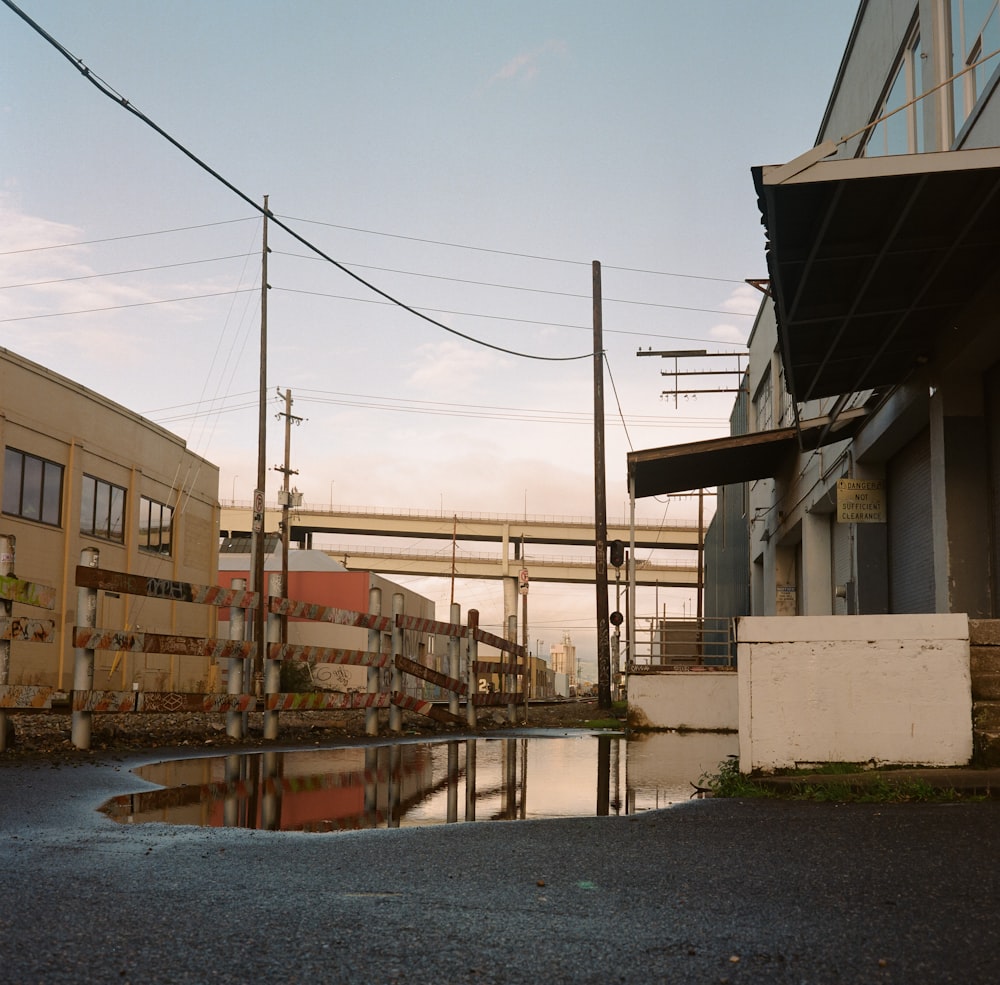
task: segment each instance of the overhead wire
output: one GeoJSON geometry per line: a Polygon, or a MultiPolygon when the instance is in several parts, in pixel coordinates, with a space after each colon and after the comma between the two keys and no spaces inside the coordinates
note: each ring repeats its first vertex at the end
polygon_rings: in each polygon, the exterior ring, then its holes
{"type": "Polygon", "coordinates": [[[592,358],[595,353],[589,352],[571,356],[547,356],[514,350],[471,336],[434,319],[378,287],[326,253],[276,216],[270,209],[259,204],[156,123],[86,65],[21,9],[11,0],[0,0],[52,46],[84,76],[100,92],[134,116],[167,141],[199,167],[236,195],[253,209],[270,220],[294,239],[369,290],[393,304],[432,325],[474,344],[515,357],[548,362],[568,362],[592,358]]]}

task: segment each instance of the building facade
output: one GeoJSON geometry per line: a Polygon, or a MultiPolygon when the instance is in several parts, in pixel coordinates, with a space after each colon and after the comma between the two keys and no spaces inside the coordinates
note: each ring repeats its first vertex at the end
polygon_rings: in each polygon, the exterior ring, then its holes
{"type": "Polygon", "coordinates": [[[798,450],[768,476],[750,482],[751,601],[754,615],[957,612],[980,618],[1000,615],[998,530],[1000,526],[1000,336],[997,311],[1000,246],[1000,97],[1000,13],[996,0],[867,0],[861,3],[820,130],[815,154],[785,167],[753,169],[767,235],[771,298],[764,304],[750,340],[751,430],[757,432],[819,420],[831,440],[840,425],[849,438],[798,450]]]}
{"type": "MultiPolygon", "coordinates": [[[[49,685],[68,690],[73,681],[73,626],[78,622],[75,571],[84,549],[97,550],[98,567],[149,578],[215,584],[218,552],[218,467],[187,450],[184,440],[83,386],[9,351],[0,349],[0,439],[4,448],[0,534],[14,538],[16,576],[55,589],[55,614],[13,602],[13,616],[55,619],[56,629],[52,642],[12,642],[8,683],[49,685]]],[[[95,622],[101,628],[206,637],[214,635],[216,623],[213,608],[99,591],[95,622]]],[[[105,651],[96,652],[94,687],[100,689],[196,690],[209,674],[206,658],[105,651]]]]}
{"type": "MultiPolygon", "coordinates": [[[[962,612],[976,619],[1000,617],[1000,334],[997,315],[1000,280],[1000,14],[997,0],[865,0],[861,2],[814,148],[790,163],[752,168],[765,234],[770,282],[749,341],[747,434],[708,444],[688,459],[677,488],[738,479],[746,489],[751,613],[755,616],[962,612]]],[[[666,490],[655,465],[630,458],[630,470],[647,494],[666,490]]],[[[740,564],[709,570],[709,584],[741,583],[740,564]]],[[[732,516],[719,516],[712,537],[717,542],[732,516]]],[[[678,449],[662,449],[666,460],[685,463],[678,449]]]]}

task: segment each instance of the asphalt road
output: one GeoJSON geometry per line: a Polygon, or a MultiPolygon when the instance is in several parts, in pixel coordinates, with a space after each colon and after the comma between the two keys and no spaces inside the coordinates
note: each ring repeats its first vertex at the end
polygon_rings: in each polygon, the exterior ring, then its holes
{"type": "Polygon", "coordinates": [[[28,762],[0,769],[0,982],[5,983],[425,983],[740,983],[995,983],[1000,976],[1000,803],[880,806],[708,800],[630,817],[477,823],[413,829],[311,834],[118,825],[95,811],[109,796],[150,787],[128,772],[144,759],[52,766],[28,762]]]}

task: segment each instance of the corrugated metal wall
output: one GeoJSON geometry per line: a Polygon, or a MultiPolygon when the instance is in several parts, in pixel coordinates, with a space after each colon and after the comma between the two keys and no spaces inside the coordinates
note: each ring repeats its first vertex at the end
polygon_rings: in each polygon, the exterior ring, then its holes
{"type": "Polygon", "coordinates": [[[927,613],[936,611],[933,569],[930,443],[929,430],[925,429],[888,462],[886,472],[887,498],[889,581],[889,608],[892,613],[927,613]]]}

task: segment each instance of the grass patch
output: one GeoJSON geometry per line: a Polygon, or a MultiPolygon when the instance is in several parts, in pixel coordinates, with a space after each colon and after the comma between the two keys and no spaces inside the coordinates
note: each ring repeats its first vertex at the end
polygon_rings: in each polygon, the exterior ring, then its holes
{"type": "Polygon", "coordinates": [[[748,775],[740,773],[738,758],[732,757],[719,763],[718,773],[712,774],[703,774],[699,782],[699,788],[710,790],[713,796],[721,798],[772,798],[778,796],[775,791],[756,782],[748,775]]]}
{"type": "Polygon", "coordinates": [[[703,775],[699,786],[710,791],[713,796],[723,798],[765,798],[826,803],[946,803],[960,800],[977,801],[985,799],[978,795],[964,795],[954,789],[937,787],[923,779],[901,776],[895,779],[891,773],[874,773],[860,764],[834,763],[806,771],[790,771],[780,775],[793,776],[798,772],[814,777],[821,775],[844,777],[840,779],[817,783],[770,784],[763,778],[740,773],[738,759],[734,757],[721,762],[717,773],[703,775]]]}

